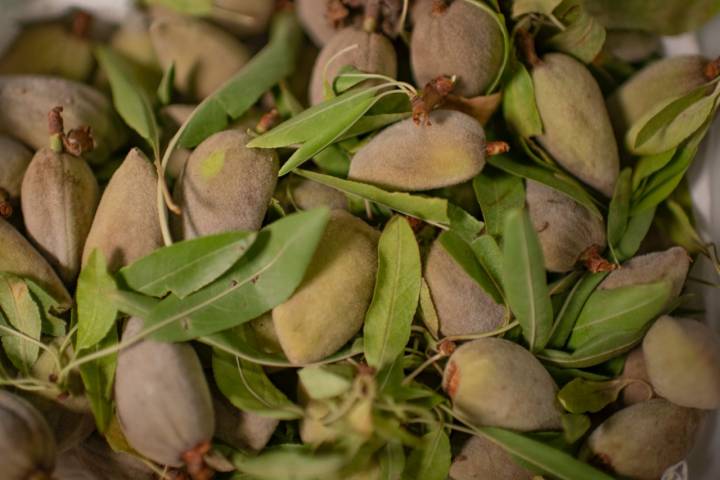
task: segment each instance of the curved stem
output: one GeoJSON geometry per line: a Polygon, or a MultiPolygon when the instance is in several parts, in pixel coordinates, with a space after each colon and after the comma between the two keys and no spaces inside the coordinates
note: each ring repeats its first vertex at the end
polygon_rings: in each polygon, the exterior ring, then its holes
{"type": "Polygon", "coordinates": [[[478,334],[464,335],[460,335],[444,337],[443,340],[454,341],[461,341],[472,340],[496,336],[506,332],[514,328],[519,325],[519,322],[516,320],[498,329],[488,332],[478,334]]]}
{"type": "Polygon", "coordinates": [[[406,376],[402,382],[402,386],[407,386],[412,380],[429,366],[433,364],[447,355],[444,353],[437,353],[428,359],[419,366],[412,372],[407,376],[406,376]]]}

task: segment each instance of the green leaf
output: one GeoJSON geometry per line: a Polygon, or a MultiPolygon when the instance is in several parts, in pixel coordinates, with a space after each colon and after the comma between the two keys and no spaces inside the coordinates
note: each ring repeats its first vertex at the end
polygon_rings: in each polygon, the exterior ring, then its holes
{"type": "Polygon", "coordinates": [[[172,100],[173,87],[174,83],[175,73],[175,62],[173,61],[163,74],[163,76],[157,90],[157,96],[161,104],[166,105],[170,104],[172,100]]]}
{"type": "Polygon", "coordinates": [[[311,447],[303,445],[285,444],[266,449],[259,455],[252,457],[236,454],[232,461],[240,471],[252,475],[254,479],[273,480],[316,480],[335,477],[345,463],[345,456],[338,453],[314,451],[311,447]]]}
{"type": "MultiPolygon", "coordinates": [[[[507,124],[521,136],[528,138],[541,135],[543,131],[543,124],[536,104],[533,81],[529,73],[523,64],[516,60],[512,64],[513,71],[505,85],[503,94],[502,107],[504,117],[507,124]]],[[[518,4],[514,2],[513,9],[518,4]]]]}
{"type": "Polygon", "coordinates": [[[555,348],[563,348],[574,328],[578,318],[589,297],[595,290],[598,285],[607,277],[608,273],[604,272],[597,273],[588,273],[580,280],[575,284],[557,314],[548,345],[555,348]]]}
{"type": "Polygon", "coordinates": [[[675,147],[692,135],[708,121],[715,107],[720,91],[720,82],[714,86],[714,91],[708,95],[708,85],[703,85],[685,95],[663,102],[652,109],[632,125],[626,135],[626,143],[631,153],[638,155],[652,155],[662,153],[675,147]]]}
{"type": "Polygon", "coordinates": [[[664,203],[663,208],[655,224],[673,243],[681,246],[692,255],[699,253],[705,253],[709,258],[711,256],[705,241],[701,238],[696,229],[691,218],[691,205],[684,209],[682,204],[674,200],[670,199],[664,203]]]}
{"type": "Polygon", "coordinates": [[[484,264],[479,261],[470,245],[459,236],[452,232],[443,232],[438,238],[438,240],[444,248],[461,268],[498,304],[504,304],[503,292],[501,287],[493,273],[487,270],[484,264]]]}
{"type": "MultiPolygon", "coordinates": [[[[105,432],[113,416],[112,399],[112,391],[115,372],[117,364],[117,354],[113,353],[83,364],[79,368],[84,387],[84,393],[90,404],[98,429],[101,433],[105,432]]],[[[90,348],[79,352],[78,359],[100,350],[114,346],[118,343],[117,329],[111,328],[106,337],[90,348]]]]}
{"type": "Polygon", "coordinates": [[[67,307],[58,303],[56,299],[49,294],[41,287],[30,279],[25,279],[25,283],[28,285],[32,297],[39,308],[42,321],[42,334],[55,337],[64,336],[66,333],[66,321],[55,315],[68,309],[67,307]]]}
{"type": "Polygon", "coordinates": [[[335,364],[337,365],[319,366],[311,366],[303,368],[298,371],[298,376],[305,393],[311,398],[317,400],[321,400],[335,397],[343,394],[347,392],[351,389],[356,370],[351,364],[335,364]]]}
{"type": "Polygon", "coordinates": [[[378,456],[380,467],[380,475],[378,480],[400,480],[405,467],[406,460],[403,445],[398,441],[389,441],[381,451],[378,456]]]}
{"type": "Polygon", "coordinates": [[[226,128],[229,124],[228,117],[234,120],[241,116],[260,99],[263,94],[276,84],[293,73],[302,42],[302,30],[294,12],[285,11],[276,13],[272,21],[269,43],[217,91],[202,101],[183,128],[179,141],[181,147],[192,148],[213,134],[226,128]]]}
{"type": "Polygon", "coordinates": [[[414,217],[445,229],[451,229],[468,241],[473,240],[482,230],[483,224],[467,212],[443,199],[410,194],[401,192],[388,192],[372,185],[342,179],[305,170],[299,169],[294,172],[301,176],[344,192],[379,204],[401,213],[414,217]]]}
{"type": "Polygon", "coordinates": [[[33,299],[27,283],[19,277],[8,273],[0,273],[0,306],[5,319],[12,328],[5,326],[1,333],[3,346],[8,357],[14,366],[25,375],[29,374],[39,354],[39,346],[35,343],[16,334],[9,333],[5,328],[19,332],[28,338],[39,342],[41,336],[42,322],[38,306],[33,299]]]}
{"type": "Polygon", "coordinates": [[[493,282],[504,296],[504,290],[502,284],[502,252],[495,238],[487,234],[483,234],[471,242],[470,246],[476,258],[480,264],[493,280],[493,282]]]}
{"type": "MultiPolygon", "coordinates": [[[[290,363],[283,355],[266,353],[260,346],[255,345],[245,332],[246,324],[211,335],[202,337],[197,340],[216,349],[256,364],[275,367],[297,367],[298,365],[290,363]]],[[[362,339],[358,338],[352,344],[321,361],[313,362],[312,365],[326,364],[335,362],[359,355],[363,352],[363,344],[362,339]]]]}
{"type": "Polygon", "coordinates": [[[161,297],[171,292],[181,299],[210,283],[231,268],[245,253],[255,240],[257,233],[237,231],[203,237],[176,243],[170,246],[162,248],[120,270],[119,275],[129,287],[144,294],[161,297]]]}
{"type": "Polygon", "coordinates": [[[114,107],[126,123],[149,143],[156,157],[159,157],[160,146],[159,131],[151,100],[143,89],[136,86],[141,83],[130,64],[121,56],[108,47],[97,45],[95,49],[95,55],[100,65],[108,77],[112,91],[114,107]]]}
{"type": "Polygon", "coordinates": [[[554,171],[539,165],[521,163],[506,155],[495,155],[487,158],[486,161],[493,166],[515,175],[534,180],[562,193],[588,208],[591,212],[600,217],[602,216],[594,200],[587,192],[577,181],[562,173],[554,171]]]}
{"type": "Polygon", "coordinates": [[[478,202],[481,208],[487,231],[494,236],[502,236],[505,215],[511,210],[525,206],[525,190],[521,177],[508,174],[501,170],[486,167],[480,174],[473,179],[473,188],[478,202]]]}
{"type": "Polygon", "coordinates": [[[636,285],[603,290],[596,290],[588,299],[576,323],[568,342],[568,346],[572,349],[576,349],[592,338],[616,331],[637,331],[642,329],[660,314],[671,299],[671,287],[670,282],[663,281],[654,283],[636,285]]]}
{"type": "Polygon", "coordinates": [[[539,240],[530,220],[527,210],[512,211],[506,218],[503,253],[503,283],[510,308],[522,327],[522,331],[531,351],[536,352],[542,350],[549,339],[552,327],[553,312],[547,285],[542,251],[539,240]]]}
{"type": "Polygon", "coordinates": [[[588,416],[577,414],[563,414],[561,417],[561,421],[563,429],[563,436],[568,445],[572,445],[583,437],[587,432],[591,428],[592,424],[588,416]]]}
{"type": "Polygon", "coordinates": [[[449,439],[442,424],[434,430],[422,437],[423,447],[413,450],[407,460],[407,464],[402,477],[405,480],[415,480],[419,479],[428,480],[445,480],[448,476],[451,460],[451,452],[449,439]]]}
{"type": "Polygon", "coordinates": [[[612,477],[575,458],[569,454],[519,433],[494,427],[473,427],[476,432],[505,450],[508,453],[536,471],[560,480],[614,480],[612,477]]]}
{"type": "Polygon", "coordinates": [[[333,144],[320,152],[313,158],[313,162],[319,167],[321,171],[333,176],[344,178],[348,176],[350,164],[350,156],[346,151],[337,144],[333,144]]]}
{"type": "Polygon", "coordinates": [[[548,39],[547,44],[551,48],[568,54],[587,64],[591,63],[602,50],[606,37],[606,32],[603,26],[583,8],[582,3],[578,0],[565,0],[554,13],[558,19],[566,26],[564,30],[554,35],[548,39]]]}
{"type": "Polygon", "coordinates": [[[580,414],[589,412],[594,413],[598,412],[617,400],[619,393],[633,380],[621,379],[606,381],[593,381],[580,378],[576,378],[564,386],[558,393],[558,400],[568,412],[580,414]]]}
{"type": "Polygon", "coordinates": [[[515,19],[522,15],[530,13],[539,13],[547,15],[551,15],[553,11],[563,0],[515,0],[512,5],[512,18],[515,19]]]}
{"type": "Polygon", "coordinates": [[[342,115],[344,111],[373,101],[380,87],[360,90],[353,90],[309,108],[298,115],[286,121],[264,134],[250,141],[247,146],[251,148],[279,148],[304,143],[318,136],[318,131],[335,126],[335,119],[338,115],[342,115]]]}
{"type": "Polygon", "coordinates": [[[76,340],[76,349],[81,350],[91,347],[102,340],[115,323],[117,308],[113,303],[107,301],[108,292],[116,291],[116,283],[108,273],[105,258],[100,250],[95,249],[91,254],[86,265],[81,272],[79,277],[76,295],[78,322],[78,332],[76,340]]]}
{"type": "Polygon", "coordinates": [[[213,0],[145,0],[145,3],[152,4],[162,5],[183,14],[198,16],[205,16],[211,13],[213,6],[213,0]]]}
{"type": "Polygon", "coordinates": [[[208,286],[182,299],[172,294],[156,306],[145,320],[146,328],[154,330],[153,338],[160,341],[185,341],[228,329],[253,319],[288,299],[299,285],[325,229],[329,216],[328,209],[315,209],[286,216],[261,230],[249,251],[227,272],[208,286]]]}
{"type": "Polygon", "coordinates": [[[620,174],[616,182],[613,196],[608,210],[607,231],[607,238],[610,248],[613,249],[620,243],[625,232],[629,218],[630,204],[632,193],[631,176],[632,178],[632,169],[626,167],[620,174]]]}
{"type": "Polygon", "coordinates": [[[554,350],[545,350],[536,355],[541,361],[564,368],[586,368],[601,364],[630,350],[641,342],[647,329],[638,330],[619,330],[591,338],[572,353],[554,350]]]}
{"type": "Polygon", "coordinates": [[[632,188],[633,192],[639,189],[641,181],[649,177],[653,174],[659,171],[669,163],[673,159],[678,147],[676,147],[661,153],[642,157],[636,162],[633,174],[632,188]]]}
{"type": "Polygon", "coordinates": [[[341,138],[343,140],[379,130],[385,127],[410,117],[412,112],[403,111],[398,113],[389,113],[366,115],[359,119],[341,138]]]}
{"type": "Polygon", "coordinates": [[[236,407],[241,410],[255,413],[259,415],[285,420],[301,418],[303,414],[302,409],[290,401],[269,379],[261,366],[220,352],[214,352],[212,359],[213,373],[217,386],[226,398],[236,407]]]}
{"type": "Polygon", "coordinates": [[[377,369],[392,363],[397,356],[403,353],[411,332],[411,326],[418,303],[421,285],[421,262],[419,249],[414,233],[407,220],[400,216],[395,216],[386,225],[380,237],[378,248],[378,268],[375,287],[372,301],[366,313],[363,332],[366,358],[369,365],[377,369]]]}
{"type": "Polygon", "coordinates": [[[356,104],[351,104],[345,105],[343,109],[335,113],[332,123],[326,126],[321,124],[314,124],[316,129],[316,135],[303,143],[283,165],[279,172],[279,176],[285,175],[293,170],[332,144],[346,132],[368,111],[377,100],[377,97],[360,99],[356,104]]]}
{"type": "Polygon", "coordinates": [[[434,338],[438,338],[439,332],[439,318],[432,299],[428,285],[424,278],[421,281],[421,287],[419,297],[419,307],[418,312],[421,319],[426,328],[428,329],[434,338]]]}
{"type": "Polygon", "coordinates": [[[340,69],[337,75],[333,81],[332,90],[337,94],[342,93],[360,84],[368,79],[367,73],[360,70],[352,65],[343,65],[340,69]]]}
{"type": "Polygon", "coordinates": [[[618,261],[624,261],[634,256],[639,249],[642,242],[646,236],[652,224],[656,211],[655,206],[651,208],[634,214],[630,217],[623,237],[616,249],[615,254],[618,261]]]}

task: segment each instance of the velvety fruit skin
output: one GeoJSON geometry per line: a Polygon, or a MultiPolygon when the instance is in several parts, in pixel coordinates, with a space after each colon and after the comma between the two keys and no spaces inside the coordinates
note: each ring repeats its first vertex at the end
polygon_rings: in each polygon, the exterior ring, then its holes
{"type": "Polygon", "coordinates": [[[637,347],[628,354],[625,362],[623,371],[620,378],[625,379],[639,380],[645,383],[645,385],[639,382],[632,383],[625,387],[622,392],[622,401],[625,406],[628,406],[648,400],[654,396],[647,371],[642,347],[637,347]]]}
{"type": "Polygon", "coordinates": [[[237,130],[227,130],[213,135],[201,143],[194,151],[188,160],[184,171],[175,188],[174,197],[183,210],[181,217],[174,217],[174,225],[184,239],[236,230],[259,230],[277,182],[277,175],[279,167],[276,153],[272,150],[262,149],[250,149],[245,146],[251,138],[245,133],[237,130]]]}
{"type": "Polygon", "coordinates": [[[242,67],[246,64],[250,57],[248,50],[230,34],[221,29],[203,21],[181,16],[167,16],[154,21],[150,29],[151,38],[158,58],[163,69],[168,69],[171,63],[175,62],[175,88],[184,95],[199,99],[203,99],[211,94],[242,67]]]}
{"type": "Polygon", "coordinates": [[[463,344],[451,355],[444,372],[443,387],[453,401],[453,409],[477,426],[493,426],[522,431],[560,429],[560,409],[556,399],[557,387],[552,378],[542,365],[529,351],[514,343],[503,339],[488,337],[463,344]]]}
{"type": "Polygon", "coordinates": [[[0,59],[0,74],[36,74],[62,77],[81,82],[89,79],[95,65],[95,61],[92,50],[92,43],[88,40],[72,33],[69,28],[61,23],[43,23],[35,25],[30,25],[23,28],[0,59]]]}
{"type": "Polygon", "coordinates": [[[312,105],[320,103],[325,99],[323,82],[325,77],[330,85],[344,65],[351,65],[366,73],[382,74],[394,78],[397,74],[397,59],[393,45],[384,35],[377,33],[368,33],[354,27],[349,27],[337,32],[322,49],[315,62],[309,86],[309,98],[312,105]],[[355,45],[358,47],[339,55],[339,52],[355,45]]]}
{"type": "Polygon", "coordinates": [[[48,144],[47,116],[50,110],[58,105],[63,107],[62,115],[66,132],[81,126],[91,126],[96,148],[85,154],[84,158],[92,163],[100,163],[106,160],[110,154],[127,140],[127,129],[115,112],[110,101],[104,94],[89,86],[76,82],[59,78],[36,75],[2,75],[0,79],[0,103],[3,107],[0,111],[0,133],[7,133],[37,151],[48,144]]]}
{"type": "Polygon", "coordinates": [[[102,252],[107,262],[109,271],[113,272],[149,254],[164,245],[160,228],[157,206],[157,176],[155,168],[139,149],[134,148],[129,153],[120,167],[113,175],[102,196],[83,251],[83,264],[87,261],[93,250],[98,249],[102,252]]]}
{"type": "Polygon", "coordinates": [[[624,61],[633,63],[643,61],[660,51],[661,45],[659,36],[645,32],[628,30],[612,30],[607,32],[606,42],[604,48],[614,56],[624,61]]]}
{"type": "Polygon", "coordinates": [[[227,400],[220,392],[213,394],[213,404],[216,418],[215,437],[227,444],[237,449],[242,450],[260,451],[265,447],[279,424],[279,420],[273,418],[261,416],[255,413],[242,411],[238,409],[227,400]]]}
{"type": "Polygon", "coordinates": [[[471,436],[463,445],[460,451],[454,458],[450,468],[450,480],[532,480],[535,475],[517,464],[507,452],[483,437],[477,436],[471,436]]]}
{"type": "Polygon", "coordinates": [[[714,0],[583,0],[586,10],[608,28],[638,30],[642,30],[664,35],[675,35],[696,29],[709,20],[720,11],[720,3],[714,0]]]}
{"type": "Polygon", "coordinates": [[[123,22],[113,34],[109,41],[111,47],[128,58],[148,69],[156,70],[160,70],[159,63],[154,50],[149,32],[149,21],[146,15],[139,14],[130,18],[123,22]]]}
{"type": "Polygon", "coordinates": [[[567,272],[573,269],[582,253],[591,246],[596,245],[604,249],[606,242],[605,226],[602,218],[594,214],[585,207],[566,195],[535,181],[529,180],[526,183],[526,200],[530,217],[534,228],[537,232],[543,252],[546,269],[552,272],[567,272]]]}
{"type": "Polygon", "coordinates": [[[459,184],[473,178],[482,170],[485,164],[485,150],[486,142],[484,129],[475,119],[461,112],[446,110],[436,110],[429,115],[430,125],[416,125],[412,119],[406,119],[383,130],[358,151],[352,159],[349,174],[350,179],[370,183],[393,190],[410,191],[429,190],[459,184]]]}
{"type": "Polygon", "coordinates": [[[443,13],[432,13],[433,0],[423,0],[414,9],[415,24],[412,33],[410,49],[412,69],[418,86],[423,86],[440,75],[457,76],[457,83],[453,92],[468,98],[485,94],[498,75],[502,64],[504,52],[503,36],[496,20],[482,8],[468,1],[462,0],[454,0],[443,13]]]}
{"type": "Polygon", "coordinates": [[[334,353],[352,338],[361,328],[372,297],[377,267],[377,252],[378,232],[361,220],[344,211],[334,210],[302,282],[290,299],[273,309],[272,315],[276,332],[284,353],[293,364],[304,364],[320,360],[334,353]]]}
{"type": "Polygon", "coordinates": [[[653,399],[623,409],[613,415],[592,432],[585,446],[586,454],[599,464],[604,466],[618,475],[639,480],[658,480],[667,468],[686,458],[691,448],[703,414],[699,411],[675,405],[663,399],[653,399]]]}
{"type": "Polygon", "coordinates": [[[618,135],[625,135],[632,125],[655,107],[675,97],[683,95],[708,82],[704,74],[704,69],[707,63],[706,59],[698,55],[683,55],[664,58],[651,63],[636,73],[613,93],[608,99],[607,103],[611,118],[618,135]]]}
{"type": "Polygon", "coordinates": [[[602,94],[597,83],[585,66],[568,55],[557,53],[551,53],[544,56],[540,62],[533,67],[532,73],[536,102],[543,124],[544,133],[537,138],[541,144],[560,165],[580,180],[609,197],[612,196],[615,182],[619,173],[619,161],[617,145],[602,94]]]}
{"type": "Polygon", "coordinates": [[[61,304],[65,306],[70,306],[72,302],[70,295],[60,279],[45,258],[11,225],[0,217],[0,244],[4,248],[0,248],[0,271],[12,273],[19,276],[31,279],[43,288],[61,304]]]}
{"type": "Polygon", "coordinates": [[[22,181],[25,172],[33,156],[32,152],[19,142],[8,136],[0,134],[0,189],[3,189],[9,195],[10,199],[15,201],[19,200],[22,181]]]}
{"type": "Polygon", "coordinates": [[[7,480],[27,480],[32,479],[34,475],[48,475],[40,478],[50,478],[54,468],[56,459],[56,447],[52,433],[47,423],[40,413],[26,401],[4,390],[0,390],[0,459],[2,459],[2,479],[7,480]]]}
{"type": "Polygon", "coordinates": [[[24,177],[21,192],[22,210],[28,236],[59,274],[63,281],[69,284],[75,280],[80,271],[82,251],[99,201],[99,187],[92,171],[83,159],[64,153],[57,153],[47,149],[42,149],[36,153],[28,168],[24,177]]]}
{"type": "Polygon", "coordinates": [[[335,189],[313,181],[304,179],[298,179],[297,181],[293,181],[288,187],[291,195],[293,204],[298,208],[302,210],[308,210],[320,207],[326,207],[332,210],[336,209],[347,210],[349,207],[347,197],[341,192],[335,189]]]}
{"type": "Polygon", "coordinates": [[[268,353],[281,353],[282,349],[275,328],[272,317],[272,311],[270,311],[248,322],[248,327],[247,332],[252,334],[254,338],[254,344],[259,347],[264,351],[268,353]]]}
{"type": "Polygon", "coordinates": [[[55,478],[62,480],[152,480],[156,478],[151,470],[140,460],[132,455],[122,452],[114,452],[100,435],[94,435],[82,444],[59,456],[55,472],[55,478]]]}
{"type": "Polygon", "coordinates": [[[679,296],[683,288],[690,264],[690,257],[682,247],[673,247],[668,250],[637,256],[624,263],[621,268],[610,273],[606,279],[599,285],[599,289],[611,289],[666,280],[672,284],[671,295],[671,300],[679,296]]]}
{"type": "Polygon", "coordinates": [[[305,31],[315,44],[320,47],[324,45],[332,38],[336,31],[326,17],[328,0],[296,0],[295,7],[298,17],[305,31]]]}
{"type": "Polygon", "coordinates": [[[720,336],[705,324],[692,319],[663,316],[654,323],[644,338],[642,347],[649,377],[657,394],[678,405],[693,408],[711,410],[720,408],[720,336]]]}
{"type": "Polygon", "coordinates": [[[443,247],[440,242],[436,240],[431,247],[426,260],[424,270],[424,277],[429,287],[432,299],[440,321],[440,331],[443,336],[449,336],[479,334],[495,330],[502,325],[505,317],[505,306],[496,303],[462,268],[443,247]]]}

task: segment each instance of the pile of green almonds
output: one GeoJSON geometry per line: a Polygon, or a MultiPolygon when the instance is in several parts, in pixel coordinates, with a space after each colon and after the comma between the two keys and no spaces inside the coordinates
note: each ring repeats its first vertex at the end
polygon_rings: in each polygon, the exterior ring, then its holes
{"type": "Polygon", "coordinates": [[[24,26],[0,58],[0,478],[13,480],[189,479],[268,480],[405,480],[658,479],[702,445],[697,434],[720,406],[720,337],[690,291],[702,284],[720,285],[720,264],[713,243],[696,232],[686,173],[720,105],[720,61],[696,55],[663,57],[660,37],[698,30],[720,10],[715,0],[182,0],[141,0],[125,23],[110,25],[80,10],[24,26]],[[710,277],[688,275],[695,261],[712,264],[710,277]]]}

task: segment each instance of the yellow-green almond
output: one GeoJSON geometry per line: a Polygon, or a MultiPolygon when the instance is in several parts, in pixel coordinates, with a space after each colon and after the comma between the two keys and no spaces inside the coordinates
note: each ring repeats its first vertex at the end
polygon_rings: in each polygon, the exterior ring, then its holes
{"type": "Polygon", "coordinates": [[[432,300],[437,312],[440,323],[440,332],[445,336],[468,335],[490,332],[500,327],[505,319],[505,310],[504,306],[495,302],[463,269],[444,248],[437,239],[432,245],[424,265],[424,277],[430,290],[432,300]]]}
{"type": "Polygon", "coordinates": [[[294,179],[287,186],[293,203],[298,209],[305,210],[321,207],[326,207],[332,210],[337,209],[348,210],[349,206],[347,197],[340,191],[316,182],[305,179],[294,179]]]}
{"type": "Polygon", "coordinates": [[[103,194],[99,204],[83,250],[83,264],[87,261],[94,250],[98,249],[105,257],[109,271],[113,272],[151,253],[163,245],[157,206],[157,174],[155,168],[139,149],[133,147],[118,170],[114,173],[103,194]]]}
{"type": "Polygon", "coordinates": [[[342,210],[331,211],[330,219],[303,280],[291,298],[274,308],[272,314],[276,332],[284,353],[293,364],[305,364],[320,360],[334,353],[349,341],[361,328],[372,297],[377,267],[377,252],[378,232],[361,220],[342,210]]]}
{"type": "Polygon", "coordinates": [[[503,339],[488,337],[463,344],[450,357],[444,371],[443,387],[453,402],[453,409],[475,426],[491,426],[523,431],[551,430],[560,428],[561,421],[559,405],[556,400],[557,386],[542,364],[527,350],[518,344],[503,339]]]}
{"type": "Polygon", "coordinates": [[[8,222],[0,218],[0,245],[4,246],[0,250],[0,271],[10,273],[27,278],[35,282],[44,289],[63,306],[68,307],[72,304],[71,296],[56,273],[47,261],[30,243],[26,238],[22,235],[8,222]]]}
{"type": "Polygon", "coordinates": [[[418,191],[434,189],[459,184],[473,178],[484,168],[486,153],[486,139],[483,127],[473,118],[463,113],[449,110],[436,110],[429,115],[430,125],[414,123],[412,119],[406,119],[387,128],[378,134],[357,152],[350,163],[349,179],[373,184],[393,190],[406,191],[418,191]]]}
{"type": "Polygon", "coordinates": [[[365,73],[380,74],[394,78],[397,74],[397,57],[392,43],[383,35],[379,33],[369,33],[355,27],[348,27],[337,32],[322,49],[315,62],[309,86],[309,98],[312,105],[318,104],[325,100],[325,81],[331,85],[343,66],[350,65],[365,73]]]}
{"type": "Polygon", "coordinates": [[[578,61],[567,55],[559,53],[552,53],[544,55],[541,61],[533,67],[532,74],[536,102],[543,124],[543,134],[537,137],[540,143],[557,162],[561,166],[583,182],[609,197],[612,196],[615,182],[619,173],[619,163],[618,148],[602,94],[597,83],[587,68],[578,61]]]}
{"type": "Polygon", "coordinates": [[[82,82],[88,80],[95,66],[95,61],[92,50],[92,42],[87,39],[75,34],[65,25],[61,23],[52,22],[33,25],[24,27],[11,44],[0,59],[0,74],[31,74],[56,76],[82,82]]]}
{"type": "Polygon", "coordinates": [[[176,231],[184,239],[236,230],[254,231],[260,228],[276,185],[279,165],[276,153],[272,150],[246,148],[251,136],[239,130],[227,130],[213,135],[201,143],[190,156],[181,177],[175,186],[174,197],[182,209],[182,215],[173,218],[176,231]]]}
{"type": "Polygon", "coordinates": [[[698,320],[671,317],[666,315],[657,320],[646,334],[642,346],[647,372],[653,387],[658,394],[677,405],[693,408],[711,410],[720,408],[720,336],[711,328],[698,320]]]}
{"type": "Polygon", "coordinates": [[[115,112],[110,101],[104,94],[89,86],[74,81],[53,77],[37,75],[0,75],[0,133],[7,133],[37,151],[48,144],[47,114],[50,110],[57,106],[63,106],[62,114],[66,131],[83,126],[91,126],[95,148],[84,155],[85,159],[94,164],[105,162],[110,154],[127,141],[127,129],[115,112]]]}
{"type": "Polygon", "coordinates": [[[46,148],[38,151],[29,165],[24,177],[21,192],[22,210],[28,237],[56,270],[65,283],[71,284],[80,272],[83,248],[90,229],[99,200],[99,188],[94,175],[84,159],[65,153],[58,153],[46,148]]]}
{"type": "Polygon", "coordinates": [[[211,94],[242,67],[246,64],[250,57],[247,48],[227,32],[209,23],[188,17],[174,16],[167,16],[155,20],[151,26],[150,33],[156,54],[164,71],[174,62],[175,68],[175,79],[174,84],[178,91],[187,96],[197,99],[203,99],[211,94]]]}
{"type": "Polygon", "coordinates": [[[594,245],[604,248],[606,244],[605,226],[602,218],[594,214],[585,207],[566,195],[538,182],[528,180],[526,187],[526,200],[531,221],[540,241],[546,269],[552,272],[566,272],[572,270],[583,252],[594,245]]]}
{"type": "Polygon", "coordinates": [[[584,456],[621,477],[642,480],[658,480],[667,468],[685,459],[692,446],[703,415],[701,411],[675,405],[663,399],[654,399],[627,407],[614,414],[592,432],[586,443],[584,456]]]}
{"type": "Polygon", "coordinates": [[[33,156],[32,152],[21,143],[9,136],[0,134],[0,189],[4,190],[12,200],[19,200],[22,181],[25,172],[33,156]]]}
{"type": "Polygon", "coordinates": [[[453,92],[468,97],[483,95],[499,75],[504,55],[504,40],[498,22],[484,9],[471,1],[455,0],[445,9],[441,11],[435,10],[434,0],[423,0],[418,3],[413,12],[415,23],[412,33],[410,49],[412,69],[418,86],[422,86],[441,75],[457,76],[457,83],[453,92]]]}

